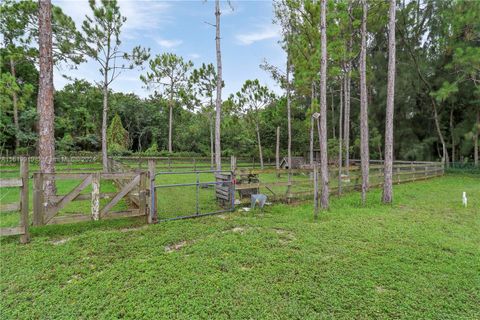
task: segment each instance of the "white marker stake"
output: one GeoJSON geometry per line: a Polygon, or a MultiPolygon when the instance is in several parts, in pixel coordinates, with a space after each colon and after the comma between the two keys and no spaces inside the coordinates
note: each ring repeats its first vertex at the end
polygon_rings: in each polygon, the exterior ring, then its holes
{"type": "Polygon", "coordinates": [[[468,200],[467,197],[466,192],[463,192],[462,198],[462,202],[465,208],[466,207],[467,207],[468,200]]]}

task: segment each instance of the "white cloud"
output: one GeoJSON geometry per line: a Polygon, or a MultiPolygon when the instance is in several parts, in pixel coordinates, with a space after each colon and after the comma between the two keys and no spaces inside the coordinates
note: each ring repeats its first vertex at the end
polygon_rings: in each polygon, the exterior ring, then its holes
{"type": "MultiPolygon", "coordinates": [[[[159,28],[165,24],[169,23],[173,20],[172,17],[166,14],[171,7],[171,4],[167,2],[163,2],[146,0],[139,1],[125,0],[119,0],[120,13],[128,19],[123,26],[123,30],[127,35],[129,32],[154,30],[159,28]]],[[[70,0],[53,0],[54,4],[59,6],[63,11],[73,19],[77,26],[79,28],[85,19],[85,15],[93,16],[88,1],[70,0]]]]}
{"type": "Polygon", "coordinates": [[[193,60],[194,60],[198,59],[202,56],[196,53],[192,53],[188,55],[189,58],[193,60]]]}
{"type": "Polygon", "coordinates": [[[154,40],[161,46],[165,48],[171,48],[176,47],[182,44],[183,42],[182,40],[174,39],[173,40],[163,39],[158,38],[154,40]]]}
{"type": "Polygon", "coordinates": [[[245,45],[250,45],[256,42],[275,38],[279,37],[280,33],[279,32],[278,27],[277,27],[273,25],[268,25],[261,27],[260,30],[252,32],[241,34],[236,35],[236,38],[240,44],[245,45]]]}

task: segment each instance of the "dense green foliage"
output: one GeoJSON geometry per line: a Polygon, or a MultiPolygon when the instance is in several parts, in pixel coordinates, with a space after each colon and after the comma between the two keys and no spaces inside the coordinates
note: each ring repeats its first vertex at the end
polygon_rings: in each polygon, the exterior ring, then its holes
{"type": "MultiPolygon", "coordinates": [[[[439,128],[453,161],[459,162],[473,159],[475,137],[480,130],[477,120],[480,102],[479,77],[480,67],[480,1],[460,1],[418,0],[397,3],[397,71],[395,97],[394,154],[395,159],[420,160],[439,160],[442,156],[442,147],[434,119],[434,106],[438,114],[439,128]]],[[[154,57],[149,64],[150,68],[142,79],[153,91],[150,97],[142,98],[135,95],[110,91],[108,125],[116,113],[128,132],[130,152],[143,152],[155,144],[159,151],[168,150],[169,122],[169,110],[172,109],[172,148],[174,152],[189,152],[206,155],[211,153],[212,111],[216,74],[213,66],[204,64],[193,70],[191,62],[172,54],[165,53],[154,57]],[[160,79],[171,70],[178,70],[179,84],[175,87],[162,85],[160,79]]],[[[308,149],[310,114],[318,109],[319,36],[318,32],[319,12],[318,1],[284,1],[275,2],[276,22],[282,26],[284,48],[289,53],[293,75],[292,115],[293,153],[302,156],[308,149]]],[[[37,140],[35,126],[37,74],[33,60],[25,58],[32,56],[32,40],[35,36],[27,22],[19,19],[16,25],[7,19],[1,26],[10,33],[1,52],[1,85],[2,99],[0,135],[0,151],[15,150],[15,134],[21,142],[17,153],[35,153],[37,140]],[[16,92],[19,99],[19,129],[15,128],[12,118],[12,91],[16,92]],[[13,55],[16,60],[16,86],[11,86],[10,59],[13,55]]],[[[347,1],[329,1],[327,21],[328,29],[328,139],[333,147],[338,139],[340,92],[342,77],[347,71],[352,75],[350,136],[351,158],[359,157],[359,94],[357,65],[361,9],[354,1],[349,15],[347,1]],[[352,71],[345,70],[347,61],[352,62],[352,71]],[[350,51],[345,47],[351,41],[350,51]]],[[[286,101],[284,96],[278,96],[254,112],[244,112],[240,99],[229,99],[223,102],[222,127],[222,155],[258,155],[258,143],[254,125],[258,124],[265,159],[274,155],[276,126],[280,126],[282,155],[286,154],[287,138],[286,101]]],[[[89,150],[98,151],[101,145],[102,91],[88,79],[74,81],[55,93],[56,131],[57,151],[89,150]]],[[[367,52],[367,83],[369,94],[370,158],[381,158],[383,150],[386,96],[387,58],[387,36],[386,21],[388,6],[386,2],[371,0],[367,28],[369,36],[367,52]]],[[[57,57],[71,56],[69,61],[80,62],[80,57],[75,54],[76,32],[63,47],[65,52],[57,57]]],[[[29,1],[23,6],[6,0],[1,9],[13,11],[33,10],[29,1]]],[[[281,66],[270,66],[266,68],[285,88],[285,81],[281,66]]],[[[62,16],[63,26],[58,32],[63,36],[72,27],[70,18],[62,16]]],[[[249,79],[245,85],[256,82],[249,79]]],[[[330,152],[332,158],[338,152],[330,152]]]]}
{"type": "MultiPolygon", "coordinates": [[[[331,211],[322,213],[318,221],[313,221],[312,206],[305,204],[294,207],[281,205],[267,208],[264,212],[235,213],[185,221],[178,221],[145,226],[143,220],[118,220],[32,228],[33,239],[29,245],[20,245],[15,237],[1,240],[0,262],[2,271],[0,311],[4,318],[40,318],[47,314],[50,318],[133,318],[302,319],[314,318],[367,319],[409,318],[416,319],[475,319],[480,313],[480,271],[478,261],[480,243],[478,207],[480,203],[480,188],[476,177],[454,175],[395,187],[396,203],[393,207],[381,205],[376,201],[369,201],[367,207],[359,208],[358,194],[332,199],[331,211]],[[469,209],[461,206],[461,191],[468,191],[471,201],[469,209]]],[[[379,198],[380,190],[373,190],[368,197],[379,198]]]]}

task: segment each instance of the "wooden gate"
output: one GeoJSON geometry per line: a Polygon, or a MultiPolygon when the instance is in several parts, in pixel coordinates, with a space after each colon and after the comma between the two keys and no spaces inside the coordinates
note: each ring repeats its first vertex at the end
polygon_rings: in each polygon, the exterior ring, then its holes
{"type": "Polygon", "coordinates": [[[142,171],[140,172],[108,173],[34,173],[34,210],[33,225],[59,224],[93,220],[107,219],[119,217],[148,216],[146,196],[147,198],[147,172],[142,171]],[[44,188],[44,182],[51,179],[60,180],[80,180],[79,184],[72,190],[66,194],[62,195],[46,196],[44,188]],[[90,214],[80,213],[76,213],[65,215],[59,215],[60,211],[72,201],[90,200],[90,214]],[[100,183],[102,180],[129,181],[120,187],[119,191],[115,193],[100,193],[100,183]],[[130,198],[134,197],[137,199],[135,207],[128,210],[118,211],[112,211],[113,207],[121,200],[127,196],[130,198]],[[81,192],[91,185],[93,189],[89,195],[81,192]],[[110,199],[102,208],[100,204],[100,199],[110,199]]]}
{"type": "Polygon", "coordinates": [[[15,203],[0,203],[0,215],[2,212],[15,211],[20,211],[20,224],[15,227],[6,227],[0,228],[0,236],[20,235],[20,242],[25,243],[29,242],[29,234],[28,229],[29,225],[28,218],[29,208],[28,204],[29,200],[28,193],[28,158],[22,157],[20,161],[20,168],[21,178],[0,178],[0,188],[7,187],[20,187],[20,201],[15,203]]]}

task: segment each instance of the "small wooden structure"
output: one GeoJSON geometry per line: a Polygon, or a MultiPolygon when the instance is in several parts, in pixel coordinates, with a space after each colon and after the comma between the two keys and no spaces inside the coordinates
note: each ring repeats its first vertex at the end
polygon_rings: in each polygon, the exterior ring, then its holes
{"type": "Polygon", "coordinates": [[[231,173],[221,172],[216,172],[215,175],[216,182],[215,189],[216,198],[218,203],[223,207],[229,206],[233,202],[234,192],[231,190],[235,187],[233,182],[233,178],[231,173]]]}
{"type": "Polygon", "coordinates": [[[260,181],[258,175],[259,174],[251,173],[241,173],[239,174],[238,174],[236,182],[238,186],[237,190],[238,190],[239,195],[240,199],[249,198],[250,198],[252,194],[258,194],[259,190],[258,186],[256,187],[248,187],[248,185],[253,184],[258,184],[260,181]]]}
{"type": "Polygon", "coordinates": [[[301,168],[301,166],[305,164],[305,158],[303,157],[292,157],[291,159],[292,163],[291,168],[289,168],[288,163],[288,158],[286,157],[284,157],[280,163],[280,168],[285,169],[297,169],[301,168]]]}

